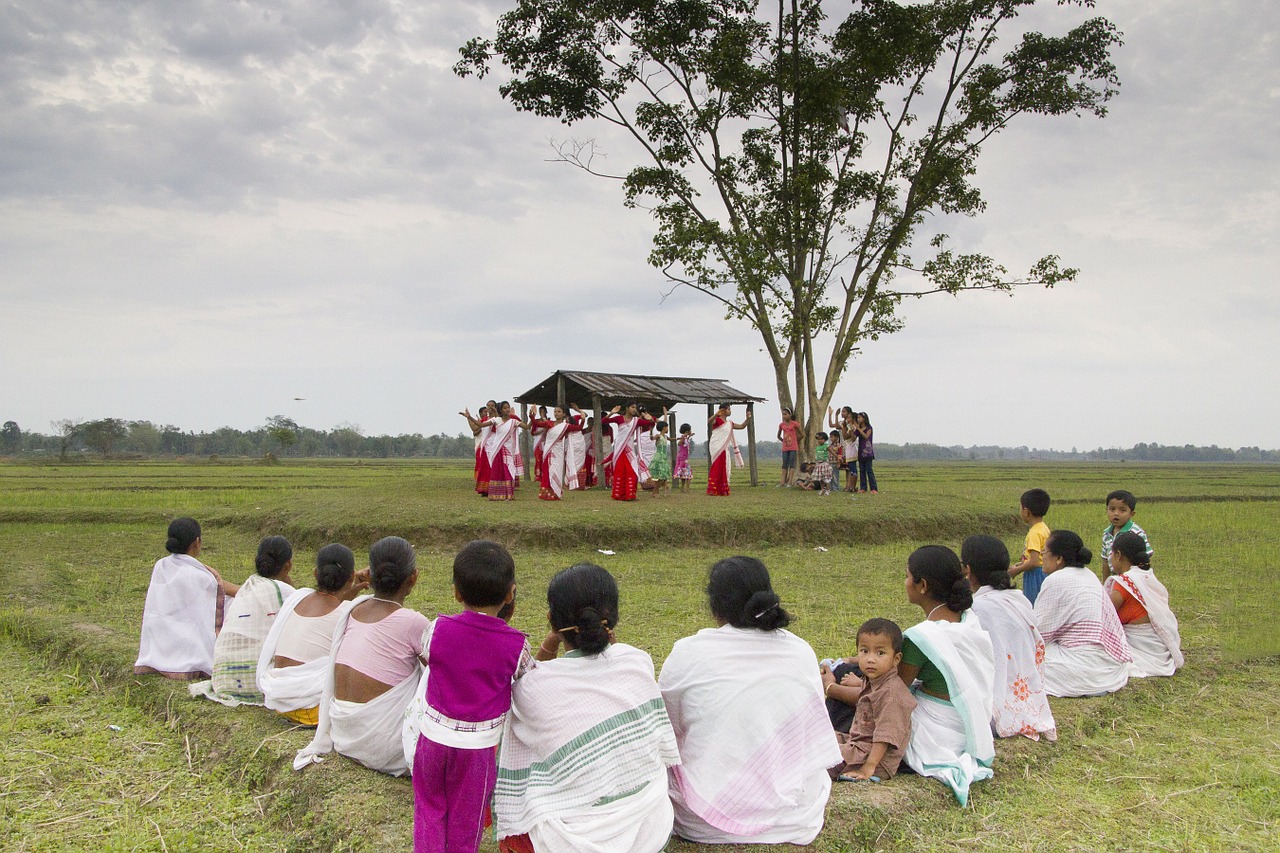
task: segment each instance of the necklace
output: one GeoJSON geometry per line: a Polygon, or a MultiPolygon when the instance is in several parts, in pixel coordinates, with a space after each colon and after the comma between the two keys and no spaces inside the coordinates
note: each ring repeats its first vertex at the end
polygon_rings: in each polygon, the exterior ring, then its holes
{"type": "Polygon", "coordinates": [[[926,617],[926,621],[930,620],[935,612],[940,609],[946,606],[945,603],[936,606],[931,610],[929,612],[926,617]]]}
{"type": "Polygon", "coordinates": [[[318,590],[317,593],[319,595],[325,596],[340,602],[342,599],[335,595],[329,592],[321,590],[318,590]]]}

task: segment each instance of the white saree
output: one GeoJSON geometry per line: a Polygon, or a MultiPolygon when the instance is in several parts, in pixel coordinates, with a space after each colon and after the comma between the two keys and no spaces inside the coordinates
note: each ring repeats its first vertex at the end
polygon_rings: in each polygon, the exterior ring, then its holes
{"type": "Polygon", "coordinates": [[[215,637],[221,626],[225,598],[213,571],[193,557],[183,554],[171,554],[155,562],[142,614],[139,654],[134,667],[135,674],[155,673],[174,678],[209,677],[213,670],[215,637]]]}
{"type": "Polygon", "coordinates": [[[582,853],[656,853],[666,846],[673,826],[673,812],[667,789],[667,767],[679,763],[679,753],[648,653],[619,642],[594,657],[570,652],[567,656],[539,664],[516,682],[499,752],[494,811],[498,838],[527,834],[536,850],[582,853]]]}
{"type": "Polygon", "coordinates": [[[1170,607],[1168,591],[1151,570],[1133,567],[1121,575],[1107,577],[1103,587],[1109,592],[1116,584],[1122,587],[1145,608],[1150,623],[1122,625],[1133,657],[1134,668],[1130,674],[1140,677],[1170,676],[1186,662],[1180,648],[1180,634],[1177,619],[1170,607]]]}
{"type": "Polygon", "coordinates": [[[289,712],[317,707],[321,701],[326,673],[332,669],[332,657],[327,655],[299,665],[284,667],[275,667],[274,660],[281,633],[300,602],[314,594],[314,590],[304,588],[296,591],[285,603],[275,620],[263,644],[257,667],[257,687],[264,697],[263,705],[276,712],[289,712]]]}
{"type": "Polygon", "coordinates": [[[215,643],[212,679],[188,685],[191,696],[202,696],[230,707],[243,704],[262,705],[262,696],[257,686],[256,672],[262,645],[287,597],[293,595],[294,587],[280,581],[255,574],[245,580],[234,599],[227,605],[223,627],[215,643]]]}
{"type": "Polygon", "coordinates": [[[615,473],[621,465],[629,466],[635,472],[637,483],[643,482],[649,478],[647,464],[640,452],[639,442],[641,419],[637,417],[628,419],[624,417],[623,422],[614,424],[612,458],[613,469],[615,473]]]}
{"type": "Polygon", "coordinates": [[[822,828],[831,782],[827,769],[843,761],[825,709],[817,659],[807,642],[785,630],[761,631],[727,626],[702,630],[676,642],[660,673],[659,686],[679,745],[681,764],[669,769],[669,790],[675,813],[675,833],[698,843],[810,843],[822,828]]]}
{"type": "Polygon", "coordinates": [[[1084,567],[1064,567],[1047,575],[1034,607],[1037,624],[1046,644],[1044,667],[1045,690],[1050,696],[1069,697],[1094,696],[1114,692],[1128,683],[1132,653],[1113,604],[1095,575],[1084,567]]]}
{"type": "Polygon", "coordinates": [[[565,463],[570,455],[567,451],[571,445],[571,439],[581,433],[569,431],[569,423],[561,420],[546,431],[543,447],[543,465],[549,489],[558,497],[562,497],[565,489],[574,490],[578,488],[578,467],[565,463]]]}
{"type": "Polygon", "coordinates": [[[1050,741],[1057,740],[1056,725],[1044,690],[1043,671],[1045,644],[1037,628],[1031,603],[1019,589],[996,590],[988,585],[975,591],[972,608],[993,643],[994,663],[992,727],[998,737],[1021,735],[1037,741],[1042,734],[1050,741]]]}
{"type": "Polygon", "coordinates": [[[912,735],[903,760],[920,775],[936,778],[950,787],[961,806],[966,806],[971,783],[991,778],[995,753],[991,725],[994,671],[992,643],[978,616],[970,609],[962,614],[961,622],[929,621],[921,622],[904,632],[941,672],[946,680],[950,701],[942,700],[918,690],[913,692],[919,703],[912,715],[912,735]]]}
{"type": "MultiPolygon", "coordinates": [[[[333,697],[334,681],[332,664],[327,668],[319,708],[319,722],[312,742],[296,754],[293,764],[294,770],[301,770],[332,752],[337,752],[371,769],[393,776],[406,775],[412,766],[406,759],[405,735],[405,721],[419,685],[423,667],[419,664],[412,673],[389,691],[366,703],[339,700],[333,697]]],[[[336,659],[344,637],[351,610],[361,599],[340,605],[342,613],[335,627],[331,660],[336,659]]]]}

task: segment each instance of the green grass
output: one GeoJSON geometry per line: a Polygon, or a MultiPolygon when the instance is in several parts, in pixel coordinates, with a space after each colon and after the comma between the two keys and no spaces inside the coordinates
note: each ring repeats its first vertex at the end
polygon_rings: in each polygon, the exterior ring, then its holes
{"type": "Polygon", "coordinates": [[[1037,484],[1054,495],[1050,526],[1075,529],[1095,548],[1103,526],[1102,495],[1120,485],[1140,495],[1137,519],[1153,537],[1157,569],[1179,614],[1188,666],[1174,678],[1135,682],[1116,696],[1052,702],[1063,734],[1058,744],[999,741],[995,780],[976,786],[969,810],[956,809],[938,784],[907,776],[877,787],[837,785],[816,850],[1020,849],[1270,849],[1280,827],[1280,740],[1276,728],[1280,641],[1269,611],[1280,595],[1280,528],[1275,523],[1280,470],[1265,466],[897,464],[876,471],[886,492],[854,499],[738,485],[728,500],[690,494],[620,505],[593,491],[550,506],[523,495],[514,505],[490,504],[471,494],[464,464],[344,463],[273,465],[151,463],[83,466],[0,466],[0,634],[7,638],[4,701],[17,711],[13,741],[25,742],[34,727],[81,714],[96,721],[127,719],[158,746],[142,760],[111,745],[93,723],[77,736],[41,740],[50,758],[4,752],[5,830],[29,849],[80,849],[75,822],[51,823],[53,813],[14,807],[35,797],[65,805],[57,818],[87,812],[104,822],[99,845],[107,849],[143,847],[181,849],[184,826],[213,846],[230,837],[206,813],[231,823],[248,849],[277,849],[249,837],[258,820],[283,830],[280,843],[292,850],[403,848],[412,814],[409,786],[336,759],[295,775],[286,762],[310,737],[262,709],[229,709],[188,698],[182,685],[130,676],[145,587],[169,517],[192,514],[205,526],[205,559],[231,580],[247,577],[259,536],[282,531],[296,544],[295,580],[305,584],[318,546],[337,539],[363,552],[378,535],[404,534],[419,546],[422,579],[408,603],[427,614],[455,609],[448,580],[453,551],[465,540],[484,535],[507,543],[516,555],[521,600],[513,624],[537,638],[545,631],[543,589],[552,573],[580,559],[597,561],[615,573],[623,593],[620,637],[652,653],[659,665],[675,640],[710,624],[701,592],[709,564],[730,553],[751,553],[764,559],[801,635],[822,655],[848,652],[860,621],[881,614],[908,626],[921,618],[901,593],[905,558],[920,543],[957,545],[967,533],[992,532],[1020,551],[1023,529],[1016,519],[1017,495],[1037,484]],[[68,772],[39,789],[29,787],[35,762],[68,769],[86,757],[112,796],[89,793],[68,772]],[[135,787],[124,782],[135,764],[151,773],[135,787]],[[145,803],[164,778],[175,791],[145,803]],[[55,704],[50,683],[74,691],[55,704]],[[48,693],[52,702],[30,709],[32,697],[48,693]]]}

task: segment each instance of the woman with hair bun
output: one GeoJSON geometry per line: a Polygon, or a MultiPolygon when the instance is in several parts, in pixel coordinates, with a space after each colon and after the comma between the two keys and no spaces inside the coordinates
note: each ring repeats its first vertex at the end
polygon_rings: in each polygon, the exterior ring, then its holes
{"type": "Polygon", "coordinates": [[[257,684],[264,697],[263,704],[293,722],[314,727],[318,722],[318,711],[326,671],[332,666],[331,647],[334,630],[341,615],[340,606],[353,598],[370,584],[367,570],[356,573],[353,551],[344,545],[335,543],[322,547],[317,554],[315,571],[316,589],[300,588],[284,603],[263,644],[257,667],[257,684]]]}
{"type": "Polygon", "coordinates": [[[974,594],[972,608],[992,641],[994,656],[994,703],[991,726],[998,737],[1021,735],[1037,741],[1042,734],[1051,742],[1057,739],[1056,726],[1043,685],[1043,663],[1045,644],[1037,627],[1032,606],[1025,596],[1013,586],[1009,573],[1010,561],[1009,551],[1002,541],[994,536],[974,535],[965,539],[959,555],[974,594]]]}
{"type": "Polygon", "coordinates": [[[1056,530],[1051,533],[1042,552],[1042,563],[1046,577],[1034,607],[1035,616],[1046,645],[1044,664],[1045,689],[1048,695],[1062,697],[1097,696],[1117,691],[1127,684],[1133,656],[1115,608],[1095,574],[1087,568],[1093,556],[1077,534],[1068,530],[1056,530]]]}
{"type": "Polygon", "coordinates": [[[967,805],[970,784],[991,777],[995,754],[991,726],[994,668],[992,642],[973,610],[973,593],[958,556],[950,549],[939,545],[928,545],[917,549],[908,557],[905,584],[907,599],[927,614],[924,621],[904,631],[903,655],[898,674],[912,690],[918,703],[912,715],[912,735],[903,760],[920,775],[934,777],[950,787],[961,807],[967,805]]]}
{"type": "Polygon", "coordinates": [[[216,570],[197,559],[202,549],[202,534],[200,526],[193,518],[173,519],[168,528],[166,545],[167,555],[155,563],[147,592],[142,616],[139,654],[134,667],[134,674],[159,674],[175,680],[190,680],[208,678],[213,670],[215,639],[223,624],[226,600],[236,595],[239,587],[223,580],[216,570]]]}
{"type": "Polygon", "coordinates": [[[230,707],[242,704],[261,705],[264,697],[257,685],[257,666],[264,641],[284,603],[296,590],[290,585],[293,551],[291,544],[283,536],[269,536],[261,539],[255,559],[255,572],[241,585],[235,598],[227,607],[223,630],[219,634],[214,647],[214,662],[211,680],[190,685],[189,690],[193,696],[202,696],[230,707]]]}
{"type": "Polygon", "coordinates": [[[1180,634],[1176,617],[1170,608],[1168,591],[1152,572],[1147,541],[1139,533],[1127,531],[1115,536],[1111,544],[1110,573],[1104,584],[1122,625],[1133,655],[1134,669],[1130,674],[1139,677],[1170,676],[1185,663],[1180,647],[1180,634]]]}
{"type": "Polygon", "coordinates": [[[656,683],[652,658],[641,650],[616,640],[614,633],[619,618],[618,589],[613,577],[601,567],[583,562],[554,575],[547,589],[549,631],[536,656],[542,662],[514,684],[511,709],[502,742],[494,807],[499,849],[505,853],[551,851],[656,853],[666,847],[673,825],[673,811],[667,792],[667,767],[680,761],[672,728],[656,683]]]}
{"type": "Polygon", "coordinates": [[[664,664],[658,682],[680,749],[681,764],[671,768],[669,790],[675,813],[675,833],[698,843],[810,843],[822,828],[831,782],[827,769],[843,762],[826,713],[817,658],[808,643],[785,629],[791,620],[772,587],[767,569],[760,560],[739,555],[719,561],[711,569],[706,591],[711,614],[717,626],[677,641],[664,664]]]}
{"type": "Polygon", "coordinates": [[[389,536],[374,543],[369,550],[369,581],[373,594],[340,605],[331,651],[333,665],[326,670],[317,728],[312,742],[295,756],[294,767],[298,771],[334,750],[376,771],[399,777],[409,772],[403,725],[407,710],[417,691],[425,653],[424,639],[431,620],[403,604],[419,578],[413,546],[401,537],[389,536]]]}

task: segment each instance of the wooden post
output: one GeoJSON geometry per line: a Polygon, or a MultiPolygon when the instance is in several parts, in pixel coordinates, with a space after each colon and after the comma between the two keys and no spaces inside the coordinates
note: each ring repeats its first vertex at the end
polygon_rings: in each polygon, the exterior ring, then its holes
{"type": "MultiPolygon", "coordinates": [[[[520,439],[520,445],[523,458],[529,466],[526,472],[528,479],[532,482],[534,478],[532,473],[533,467],[532,445],[531,430],[523,430],[520,439]]],[[[521,419],[528,422],[528,403],[521,402],[521,419]]]]}
{"type": "Polygon", "coordinates": [[[565,396],[565,380],[563,374],[557,374],[557,405],[568,412],[565,396]]]}
{"type": "Polygon", "coordinates": [[[753,414],[754,403],[751,400],[746,403],[748,416],[747,426],[749,449],[749,465],[750,481],[752,486],[759,486],[756,444],[755,422],[753,414]]]}
{"type": "Polygon", "coordinates": [[[711,460],[710,435],[710,422],[716,411],[715,405],[709,403],[707,406],[707,412],[708,424],[706,436],[706,455],[708,467],[708,478],[709,476],[711,460]]]}
{"type": "Polygon", "coordinates": [[[605,481],[604,476],[604,467],[602,433],[602,397],[598,394],[593,394],[592,401],[594,416],[594,420],[591,439],[593,443],[596,465],[597,483],[603,487],[605,481]]]}

